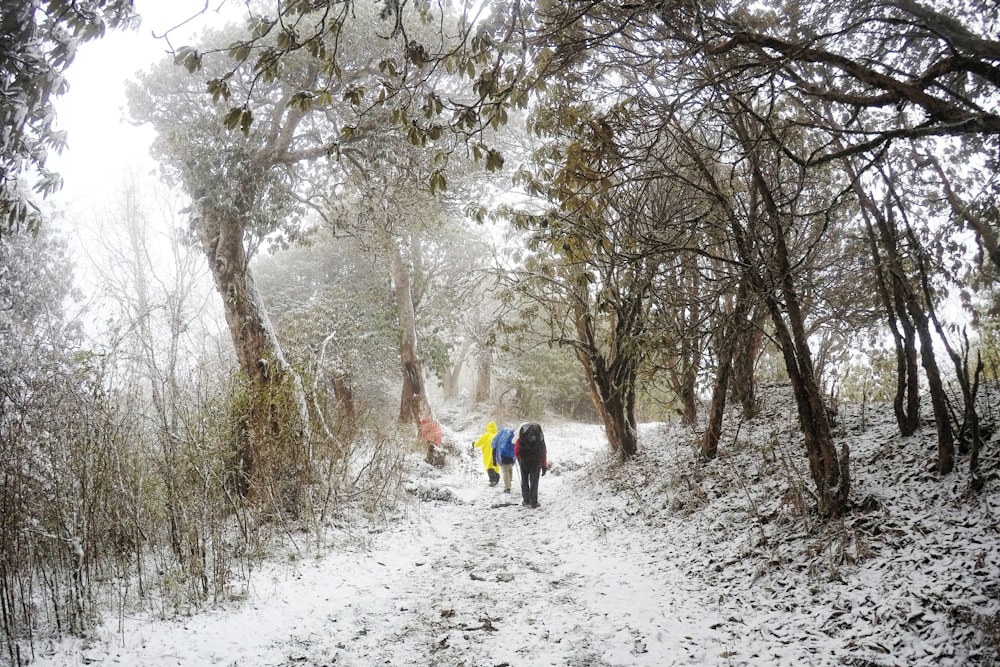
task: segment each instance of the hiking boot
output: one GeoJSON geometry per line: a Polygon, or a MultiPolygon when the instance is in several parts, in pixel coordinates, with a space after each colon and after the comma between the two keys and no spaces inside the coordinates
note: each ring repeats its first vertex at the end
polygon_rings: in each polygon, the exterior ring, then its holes
{"type": "Polygon", "coordinates": [[[539,506],[540,505],[536,502],[537,503],[532,503],[531,506],[533,508],[538,508],[539,506]]]}

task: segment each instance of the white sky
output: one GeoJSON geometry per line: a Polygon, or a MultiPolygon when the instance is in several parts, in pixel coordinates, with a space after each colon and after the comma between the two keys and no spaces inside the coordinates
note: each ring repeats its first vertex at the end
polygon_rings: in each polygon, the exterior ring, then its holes
{"type": "Polygon", "coordinates": [[[235,20],[242,14],[242,3],[231,0],[136,0],[136,8],[143,21],[135,31],[109,31],[105,37],[82,45],[66,74],[71,87],[69,92],[56,101],[57,127],[68,132],[68,148],[60,155],[51,155],[48,165],[63,176],[64,188],[51,199],[58,208],[77,210],[96,210],[120,188],[124,175],[131,169],[140,174],[149,172],[156,167],[148,153],[153,134],[151,129],[133,127],[126,122],[125,82],[166,55],[168,45],[164,40],[154,38],[192,17],[197,17],[170,34],[174,48],[191,43],[195,34],[208,23],[221,21],[220,16],[235,20]]]}
{"type": "MultiPolygon", "coordinates": [[[[120,278],[121,241],[113,217],[128,181],[138,187],[143,199],[140,204],[147,216],[149,238],[159,280],[168,285],[174,284],[170,275],[174,267],[169,237],[180,219],[174,209],[182,205],[183,197],[172,201],[154,189],[157,165],[148,152],[155,133],[150,127],[137,127],[128,123],[125,83],[169,54],[167,41],[153,37],[181,25],[169,35],[174,49],[192,43],[206,24],[240,20],[245,5],[237,0],[136,0],[136,10],[143,20],[135,31],[110,31],[102,38],[82,45],[66,73],[71,90],[55,101],[57,128],[68,131],[68,147],[61,155],[50,155],[47,166],[63,176],[64,188],[39,204],[52,216],[46,223],[69,239],[77,286],[86,297],[79,314],[93,338],[102,339],[107,324],[116,318],[116,290],[122,287],[114,278],[120,278]]],[[[200,325],[217,337],[222,323],[219,303],[208,276],[204,276],[187,297],[194,308],[211,305],[215,310],[200,325]]]]}

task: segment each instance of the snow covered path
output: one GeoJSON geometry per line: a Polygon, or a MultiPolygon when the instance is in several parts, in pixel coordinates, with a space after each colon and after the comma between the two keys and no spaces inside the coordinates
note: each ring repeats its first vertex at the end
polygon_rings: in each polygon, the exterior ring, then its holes
{"type": "Polygon", "coordinates": [[[244,597],[182,618],[162,621],[153,611],[108,617],[90,642],[71,637],[52,645],[36,644],[37,665],[48,667],[104,666],[141,667],[368,667],[372,666],[563,667],[657,666],[780,667],[855,665],[870,667],[1000,665],[996,631],[1000,501],[995,490],[967,498],[959,473],[941,482],[921,469],[934,434],[898,443],[885,435],[895,429],[891,411],[880,426],[860,430],[852,445],[859,510],[828,526],[808,523],[787,507],[789,482],[773,457],[773,420],[761,420],[751,446],[732,447],[714,464],[693,469],[685,433],[649,426],[642,455],[619,469],[604,470],[606,442],[598,425],[546,424],[550,473],[541,479],[540,509],[521,508],[517,487],[511,495],[487,486],[479,455],[470,449],[480,417],[467,416],[468,429],[449,432],[455,449],[444,469],[430,467],[415,453],[406,460],[406,500],[389,524],[343,519],[347,546],[308,547],[300,537],[301,554],[280,549],[250,577],[244,597]]]}
{"type": "MultiPolygon", "coordinates": [[[[437,481],[449,487],[459,502],[416,501],[408,518],[375,535],[368,550],[328,553],[327,557],[277,565],[258,573],[248,599],[241,604],[167,622],[141,617],[120,619],[120,627],[104,627],[100,640],[87,646],[62,644],[39,661],[40,665],[250,666],[415,665],[523,666],[538,665],[728,665],[724,635],[709,628],[720,625],[698,591],[672,565],[645,548],[640,537],[608,530],[580,479],[584,471],[542,477],[539,509],[522,508],[515,478],[513,494],[489,486],[470,460],[437,481]]],[[[550,435],[550,464],[563,448],[550,435]]]]}
{"type": "MultiPolygon", "coordinates": [[[[415,600],[430,599],[415,622],[422,664],[459,665],[675,665],[710,663],[704,652],[704,615],[677,571],[642,550],[635,542],[611,544],[601,530],[600,518],[591,516],[570,483],[572,476],[542,478],[539,510],[523,508],[516,490],[509,496],[485,486],[468,505],[433,508],[449,517],[436,525],[445,529],[423,548],[429,571],[407,573],[420,581],[406,593],[415,600]]],[[[379,656],[392,664],[405,664],[407,655],[388,645],[379,656]]]]}

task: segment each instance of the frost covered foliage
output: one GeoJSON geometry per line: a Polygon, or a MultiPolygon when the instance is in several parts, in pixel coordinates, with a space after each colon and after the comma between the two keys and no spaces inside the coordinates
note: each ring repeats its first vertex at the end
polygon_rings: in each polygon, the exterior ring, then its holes
{"type": "Polygon", "coordinates": [[[254,261],[255,279],[284,349],[293,365],[304,370],[307,388],[318,399],[322,398],[321,387],[331,387],[332,413],[361,416],[380,410],[391,417],[399,392],[396,382],[400,372],[398,360],[399,350],[398,323],[392,294],[386,287],[386,272],[374,265],[371,257],[356,241],[321,237],[314,245],[294,247],[254,261]]]}
{"type": "MultiPolygon", "coordinates": [[[[0,640],[0,664],[26,664],[36,657],[40,643],[58,635],[89,636],[101,614],[146,610],[163,617],[186,612],[245,593],[246,576],[278,540],[302,549],[309,544],[303,533],[324,541],[331,526],[341,526],[382,511],[396,501],[401,445],[394,434],[376,434],[360,425],[357,437],[334,418],[297,457],[302,464],[299,514],[284,515],[280,487],[265,486],[252,503],[233,492],[234,445],[241,421],[232,418],[237,387],[225,362],[193,354],[178,362],[163,358],[151,339],[127,340],[153,325],[127,312],[118,313],[115,342],[94,353],[72,313],[80,308],[64,246],[50,238],[11,233],[0,238],[0,640]]],[[[192,349],[179,336],[169,348],[192,349]]]]}
{"type": "Polygon", "coordinates": [[[22,2],[4,1],[0,15],[0,158],[0,229],[16,229],[26,223],[33,225],[36,221],[19,179],[26,171],[35,171],[39,177],[34,188],[45,196],[60,186],[60,178],[45,169],[47,154],[51,151],[60,151],[65,143],[65,133],[55,130],[52,98],[66,92],[67,85],[62,73],[72,62],[80,43],[102,36],[106,29],[127,25],[134,21],[133,0],[31,0],[22,2]]]}
{"type": "Polygon", "coordinates": [[[6,654],[14,660],[20,640],[31,636],[36,594],[50,601],[58,622],[68,628],[80,628],[90,607],[82,568],[87,527],[80,511],[81,494],[87,493],[83,479],[73,476],[81,463],[80,452],[70,445],[89,429],[85,416],[95,397],[94,379],[84,360],[78,357],[79,325],[65,314],[65,304],[73,297],[65,248],[51,239],[13,234],[0,239],[0,479],[0,603],[6,654]]]}

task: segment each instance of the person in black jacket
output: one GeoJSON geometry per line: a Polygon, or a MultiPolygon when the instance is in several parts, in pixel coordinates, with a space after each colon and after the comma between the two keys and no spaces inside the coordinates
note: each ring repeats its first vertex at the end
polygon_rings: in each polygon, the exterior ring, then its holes
{"type": "Polygon", "coordinates": [[[544,475],[547,471],[547,451],[543,433],[540,424],[530,422],[521,425],[517,433],[515,443],[515,455],[520,467],[523,506],[538,508],[538,491],[540,475],[544,475]]]}

